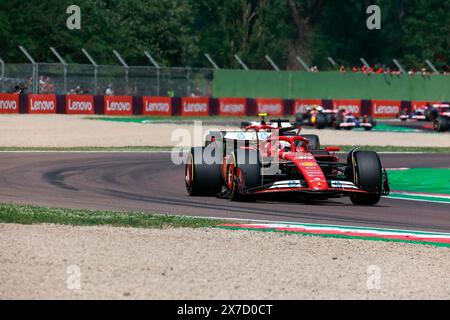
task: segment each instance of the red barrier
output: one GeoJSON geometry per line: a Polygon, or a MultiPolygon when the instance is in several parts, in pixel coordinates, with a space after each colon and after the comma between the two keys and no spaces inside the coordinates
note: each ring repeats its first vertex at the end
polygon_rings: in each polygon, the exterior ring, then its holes
{"type": "Polygon", "coordinates": [[[244,116],[246,115],[247,105],[247,99],[243,98],[220,98],[218,99],[219,105],[219,115],[226,116],[244,116]]]}
{"type": "Polygon", "coordinates": [[[311,108],[319,106],[323,106],[322,100],[320,99],[296,99],[294,102],[294,107],[293,111],[294,115],[297,113],[303,113],[308,109],[306,108],[311,108]]]}
{"type": "Polygon", "coordinates": [[[267,113],[271,116],[283,116],[284,114],[284,100],[282,99],[267,99],[258,98],[256,101],[257,109],[257,113],[267,113]]]}
{"type": "Polygon", "coordinates": [[[19,94],[0,94],[0,114],[20,113],[19,112],[19,94]]]}
{"type": "Polygon", "coordinates": [[[440,104],[442,102],[438,102],[420,101],[412,101],[411,103],[412,107],[412,111],[417,111],[415,110],[419,109],[423,110],[426,109],[428,105],[436,104],[440,104]]]}
{"type": "Polygon", "coordinates": [[[69,114],[94,114],[94,97],[90,95],[66,95],[66,113],[69,114]]]}
{"type": "Polygon", "coordinates": [[[104,104],[105,106],[104,111],[105,115],[132,115],[133,113],[133,98],[130,96],[105,96],[104,99],[104,104]]]}
{"type": "Polygon", "coordinates": [[[142,96],[143,107],[142,114],[145,115],[163,115],[168,116],[172,115],[172,99],[169,97],[148,97],[144,96],[143,98],[142,96]]]}
{"type": "Polygon", "coordinates": [[[181,115],[184,116],[207,116],[209,115],[210,103],[210,98],[208,97],[184,97],[180,100],[182,100],[182,106],[181,115]]]}
{"type": "Polygon", "coordinates": [[[56,95],[52,94],[29,94],[28,97],[28,113],[33,114],[47,114],[56,113],[56,95]]]}
{"type": "Polygon", "coordinates": [[[342,108],[344,108],[347,112],[351,112],[354,116],[361,116],[361,112],[362,100],[358,100],[352,99],[351,100],[347,99],[341,99],[337,100],[332,100],[333,110],[338,110],[342,108]]]}
{"type": "Polygon", "coordinates": [[[372,116],[374,117],[383,118],[396,117],[400,114],[401,110],[401,101],[379,100],[373,100],[372,103],[372,116]]]}

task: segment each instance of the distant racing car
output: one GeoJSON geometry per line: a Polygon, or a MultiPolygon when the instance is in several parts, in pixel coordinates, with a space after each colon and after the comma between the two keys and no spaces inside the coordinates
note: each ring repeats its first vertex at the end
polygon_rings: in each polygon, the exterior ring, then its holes
{"type": "Polygon", "coordinates": [[[370,116],[365,115],[361,119],[350,112],[343,110],[335,111],[335,115],[333,120],[332,125],[336,130],[344,129],[349,130],[356,128],[364,128],[364,130],[369,131],[375,127],[376,123],[374,119],[370,116]]]}
{"type": "Polygon", "coordinates": [[[252,124],[241,131],[212,131],[208,133],[204,147],[193,147],[188,155],[185,167],[185,185],[189,196],[215,196],[227,198],[233,201],[244,201],[257,195],[280,193],[285,193],[304,200],[323,200],[348,196],[355,205],[376,205],[382,196],[389,194],[388,178],[377,153],[354,148],[349,152],[345,161],[341,162],[335,153],[341,149],[334,147],[321,148],[318,135],[301,135],[294,127],[276,128],[266,123],[252,124]]]}
{"type": "Polygon", "coordinates": [[[433,122],[433,126],[434,130],[440,132],[444,132],[450,130],[450,105],[446,104],[443,104],[432,110],[435,111],[435,118],[433,122]]]}

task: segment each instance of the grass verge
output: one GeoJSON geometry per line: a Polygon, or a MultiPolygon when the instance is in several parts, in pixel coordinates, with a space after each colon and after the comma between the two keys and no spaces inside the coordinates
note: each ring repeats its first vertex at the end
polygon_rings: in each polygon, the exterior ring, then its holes
{"type": "MultiPolygon", "coordinates": [[[[130,152],[140,152],[153,151],[151,152],[159,151],[163,152],[166,151],[170,151],[174,148],[169,146],[165,147],[143,146],[125,146],[121,147],[0,147],[0,152],[4,151],[12,152],[17,151],[24,152],[28,151],[33,152],[44,152],[48,151],[53,152],[130,152]]],[[[409,152],[432,153],[450,153],[450,147],[412,147],[390,146],[359,146],[363,150],[381,152],[409,152]]],[[[339,146],[343,152],[349,152],[354,146],[339,146]]],[[[189,150],[189,147],[184,148],[189,150]]]]}
{"type": "Polygon", "coordinates": [[[69,225],[86,226],[102,225],[118,227],[149,228],[189,228],[212,227],[225,223],[229,223],[229,221],[225,221],[202,218],[151,214],[138,212],[123,212],[103,211],[80,209],[50,208],[27,205],[5,204],[0,204],[0,223],[35,224],[44,224],[42,223],[69,225]]]}

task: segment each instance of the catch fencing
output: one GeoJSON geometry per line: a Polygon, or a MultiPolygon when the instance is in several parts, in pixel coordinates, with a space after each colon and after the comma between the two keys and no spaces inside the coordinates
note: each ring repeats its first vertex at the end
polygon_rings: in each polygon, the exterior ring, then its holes
{"type": "Polygon", "coordinates": [[[57,63],[37,63],[33,64],[7,64],[1,65],[0,82],[0,92],[9,93],[20,91],[24,93],[45,94],[58,94],[79,93],[95,95],[109,94],[114,95],[151,96],[211,96],[212,92],[214,73],[212,69],[200,68],[160,68],[145,66],[132,66],[126,67],[114,65],[107,65],[69,64],[65,65],[57,63]]]}

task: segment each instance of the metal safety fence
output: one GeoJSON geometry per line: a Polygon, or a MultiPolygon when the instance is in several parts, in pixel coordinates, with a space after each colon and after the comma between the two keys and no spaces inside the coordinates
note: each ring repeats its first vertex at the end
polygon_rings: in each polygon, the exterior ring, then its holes
{"type": "Polygon", "coordinates": [[[50,63],[22,64],[5,64],[0,65],[1,69],[0,76],[0,92],[21,92],[25,93],[56,94],[79,93],[99,95],[109,94],[114,95],[159,96],[212,96],[212,90],[214,73],[213,69],[201,68],[171,68],[163,67],[159,68],[146,66],[131,66],[127,67],[115,65],[68,64],[50,63]]]}

